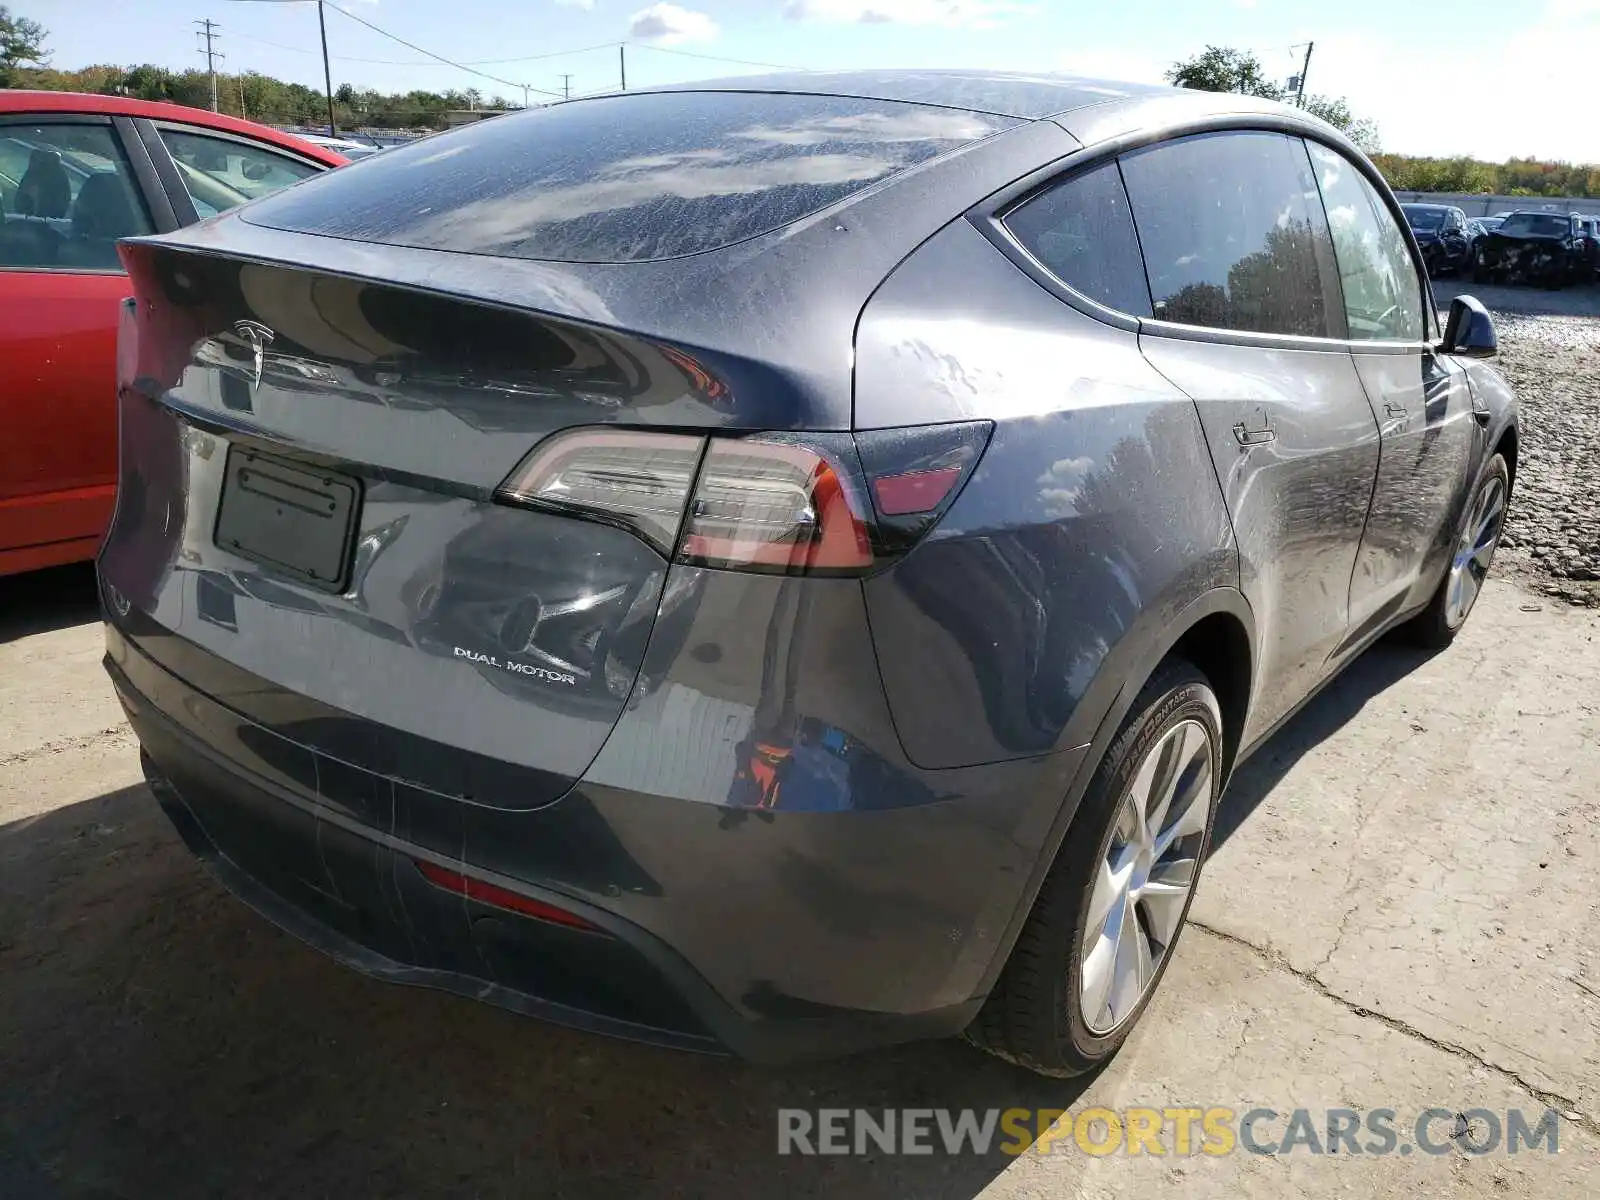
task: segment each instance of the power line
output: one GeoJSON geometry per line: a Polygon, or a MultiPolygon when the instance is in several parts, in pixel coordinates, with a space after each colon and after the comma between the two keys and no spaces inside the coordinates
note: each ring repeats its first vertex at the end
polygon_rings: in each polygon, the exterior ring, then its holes
{"type": "MultiPolygon", "coordinates": [[[[553,51],[530,55],[483,60],[461,60],[462,66],[479,66],[536,61],[609,49],[619,43],[607,42],[575,49],[553,51]]],[[[436,59],[398,60],[341,55],[331,55],[335,61],[380,65],[407,66],[422,66],[457,65],[436,59]]],[[[234,36],[295,53],[316,54],[315,50],[291,45],[236,31],[234,36]]]]}
{"type": "Polygon", "coordinates": [[[508,80],[477,69],[435,53],[424,47],[393,34],[336,4],[327,4],[348,18],[363,26],[419,53],[466,72],[506,86],[534,91],[554,97],[559,97],[560,93],[508,80]]]}
{"type": "Polygon", "coordinates": [[[214,43],[220,36],[218,26],[208,18],[192,22],[197,26],[196,36],[203,44],[199,51],[205,58],[210,79],[211,101],[212,112],[219,112],[218,85],[216,59],[226,57],[222,52],[215,50],[214,43]]]}
{"type": "Polygon", "coordinates": [[[628,42],[627,45],[650,50],[660,53],[733,64],[805,72],[811,69],[791,65],[738,58],[672,49],[647,43],[628,42]]]}

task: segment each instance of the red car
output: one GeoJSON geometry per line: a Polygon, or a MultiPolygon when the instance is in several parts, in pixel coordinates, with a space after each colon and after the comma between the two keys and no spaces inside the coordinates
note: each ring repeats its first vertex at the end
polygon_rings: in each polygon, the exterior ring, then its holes
{"type": "Polygon", "coordinates": [[[116,253],[120,237],[175,229],[347,161],[338,154],[257,124],[186,107],[98,95],[0,90],[0,575],[92,558],[111,513],[116,482],[115,346],[120,300],[131,292],[116,253]]]}

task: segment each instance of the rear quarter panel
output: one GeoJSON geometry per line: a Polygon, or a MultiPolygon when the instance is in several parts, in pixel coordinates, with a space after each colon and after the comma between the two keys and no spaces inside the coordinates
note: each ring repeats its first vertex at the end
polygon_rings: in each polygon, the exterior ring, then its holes
{"type": "Polygon", "coordinates": [[[870,427],[987,418],[997,427],[983,461],[939,527],[901,565],[866,582],[869,617],[895,724],[909,757],[921,767],[951,767],[1038,754],[1091,742],[1105,714],[1164,639],[1177,639],[1177,615],[1212,589],[1237,587],[1238,571],[1232,532],[1194,404],[1145,362],[1133,333],[1105,326],[1041,290],[964,220],[946,227],[896,271],[865,308],[857,341],[857,426],[870,427]]]}

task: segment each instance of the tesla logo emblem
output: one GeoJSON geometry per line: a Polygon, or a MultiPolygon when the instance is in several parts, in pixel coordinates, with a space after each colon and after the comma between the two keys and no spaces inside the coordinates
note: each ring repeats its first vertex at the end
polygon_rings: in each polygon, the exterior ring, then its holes
{"type": "Polygon", "coordinates": [[[259,323],[247,320],[241,320],[234,323],[233,328],[236,333],[247,342],[252,352],[253,361],[252,392],[258,387],[262,377],[265,347],[271,344],[275,337],[274,331],[259,323]]]}

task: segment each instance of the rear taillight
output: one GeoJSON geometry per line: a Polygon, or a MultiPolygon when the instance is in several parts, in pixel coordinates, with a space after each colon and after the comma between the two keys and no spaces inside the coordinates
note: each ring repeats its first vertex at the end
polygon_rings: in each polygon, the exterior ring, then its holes
{"type": "Polygon", "coordinates": [[[678,560],[705,566],[742,568],[786,574],[863,572],[875,564],[870,529],[871,512],[859,485],[860,473],[849,434],[793,438],[780,436],[713,439],[699,475],[678,550],[678,560]]]}
{"type": "Polygon", "coordinates": [[[692,565],[783,574],[865,574],[899,558],[943,515],[981,455],[992,427],[986,421],[859,433],[763,434],[704,436],[593,428],[566,431],[536,448],[496,492],[500,501],[567,513],[628,528],[668,557],[692,565]]]}
{"type": "Polygon", "coordinates": [[[503,500],[585,516],[630,529],[666,556],[671,554],[704,445],[704,438],[636,431],[587,428],[563,432],[542,443],[501,485],[496,495],[503,500]]]}

